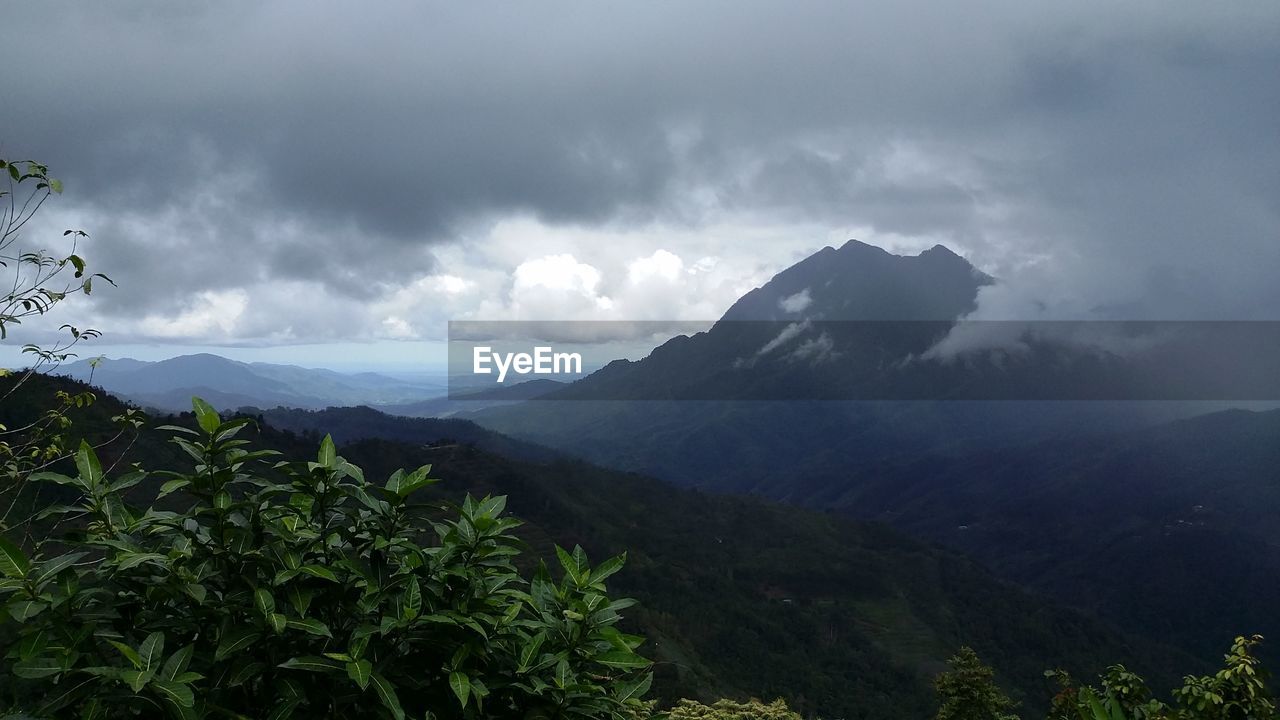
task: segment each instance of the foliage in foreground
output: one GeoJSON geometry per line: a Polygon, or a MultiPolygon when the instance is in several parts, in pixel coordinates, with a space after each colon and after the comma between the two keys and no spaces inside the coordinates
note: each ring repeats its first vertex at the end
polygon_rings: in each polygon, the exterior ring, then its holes
{"type": "MultiPolygon", "coordinates": [[[[21,242],[23,233],[36,213],[51,196],[62,192],[62,182],[50,176],[48,167],[35,161],[0,159],[0,288],[0,340],[7,340],[11,331],[25,320],[45,316],[66,299],[79,294],[90,295],[95,279],[113,284],[105,275],[89,272],[77,249],[78,243],[89,236],[83,230],[65,230],[62,240],[70,246],[61,250],[30,247],[21,242]]],[[[58,394],[56,403],[22,426],[8,427],[0,423],[0,531],[25,524],[21,500],[31,475],[66,457],[65,434],[70,425],[67,413],[73,408],[82,407],[94,400],[92,393],[58,394]]],[[[9,402],[15,391],[42,369],[50,367],[76,356],[71,350],[81,342],[100,335],[93,329],[64,325],[59,330],[66,334],[47,346],[25,344],[20,351],[31,360],[0,395],[0,403],[9,402]]],[[[0,376],[14,375],[9,369],[0,368],[0,376]]]]}
{"type": "MultiPolygon", "coordinates": [[[[1100,687],[1080,686],[1063,670],[1048,671],[1045,676],[1057,681],[1062,688],[1053,699],[1048,720],[1274,720],[1277,716],[1275,704],[1266,685],[1267,675],[1252,652],[1262,637],[1236,638],[1221,670],[1206,676],[1186,676],[1181,687],[1173,691],[1174,704],[1170,705],[1154,697],[1142,678],[1120,665],[1111,666],[1100,679],[1100,687]]],[[[993,671],[982,663],[971,649],[963,648],[950,662],[951,670],[939,675],[936,684],[942,705],[936,720],[1018,720],[1012,712],[1014,705],[995,684],[993,671]]]]}
{"type": "Polygon", "coordinates": [[[47,515],[76,528],[60,543],[38,544],[30,557],[14,543],[0,539],[0,601],[19,627],[5,661],[20,708],[39,717],[251,717],[621,718],[640,710],[650,683],[649,662],[634,652],[642,640],[616,630],[619,614],[631,601],[608,599],[604,581],[623,566],[619,556],[591,568],[582,549],[557,550],[564,577],[557,584],[543,565],[527,583],[515,570],[519,542],[510,532],[519,522],[503,515],[504,498],[468,499],[443,521],[438,507],[414,503],[412,494],[431,483],[428,467],[393,474],[381,485],[366,481],[361,470],[342,459],[326,437],[314,462],[269,464],[270,451],[248,451],[236,436],[249,420],[223,421],[210,406],[196,400],[197,430],[173,427],[175,443],[195,462],[191,473],[171,474],[156,497],[191,502],[183,511],[130,507],[123,494],[146,477],[141,470],[110,478],[91,448],[83,444],[75,457],[76,477],[45,473],[40,479],[71,487],[81,496],[75,504],[50,508],[47,515]]]}

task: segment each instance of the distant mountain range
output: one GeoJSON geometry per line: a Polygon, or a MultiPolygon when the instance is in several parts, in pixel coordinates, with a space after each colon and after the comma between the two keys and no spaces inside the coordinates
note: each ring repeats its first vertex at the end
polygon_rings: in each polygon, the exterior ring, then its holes
{"type": "Polygon", "coordinates": [[[197,395],[221,410],[291,408],[315,410],[331,407],[372,406],[392,414],[413,417],[444,417],[536,398],[564,387],[564,383],[549,379],[535,379],[497,387],[449,390],[446,375],[427,376],[423,379],[403,379],[371,372],[349,373],[279,364],[241,362],[205,352],[153,362],[125,358],[78,361],[55,370],[55,374],[90,383],[139,405],[169,412],[189,410],[191,397],[197,395]]]}
{"type": "Polygon", "coordinates": [[[193,354],[156,362],[127,359],[82,360],[60,368],[58,374],[94,384],[140,405],[170,411],[189,409],[192,395],[198,395],[220,409],[233,409],[244,406],[273,408],[278,406],[317,409],[332,406],[389,404],[419,402],[444,395],[447,391],[443,378],[436,381],[406,381],[374,373],[346,373],[278,364],[240,362],[210,354],[193,354]]]}

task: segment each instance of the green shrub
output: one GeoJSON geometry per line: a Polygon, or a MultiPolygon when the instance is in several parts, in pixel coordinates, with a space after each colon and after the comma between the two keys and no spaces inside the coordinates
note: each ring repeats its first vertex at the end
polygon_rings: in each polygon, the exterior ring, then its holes
{"type": "Polygon", "coordinates": [[[767,704],[755,699],[743,703],[722,699],[709,706],[695,701],[685,699],[680,701],[668,713],[669,720],[801,720],[801,716],[789,709],[785,701],[779,699],[767,704]]]}
{"type": "Polygon", "coordinates": [[[1175,705],[1171,706],[1154,697],[1142,678],[1120,665],[1111,666],[1101,678],[1101,688],[1078,686],[1063,670],[1047,671],[1046,676],[1057,680],[1062,688],[1053,700],[1049,720],[1272,720],[1278,716],[1266,683],[1267,674],[1252,651],[1262,640],[1260,636],[1236,638],[1229,653],[1225,654],[1225,667],[1211,676],[1185,676],[1182,687],[1172,691],[1175,705]]]}
{"type": "Polygon", "coordinates": [[[963,647],[949,661],[950,669],[940,674],[935,680],[935,687],[940,699],[940,707],[935,720],[1018,720],[1012,711],[1017,706],[995,683],[993,670],[981,662],[975,651],[968,647],[963,647]]]}
{"type": "Polygon", "coordinates": [[[414,501],[414,492],[431,483],[429,467],[394,474],[380,485],[369,482],[324,439],[315,462],[267,464],[273,453],[247,450],[236,436],[249,420],[223,421],[209,405],[194,401],[199,430],[173,427],[174,441],[195,462],[191,473],[166,475],[156,498],[191,499],[187,510],[135,509],[125,502],[123,493],[148,478],[141,470],[111,478],[87,444],[75,455],[77,477],[45,474],[40,478],[76,489],[82,498],[75,504],[50,508],[46,513],[77,529],[60,543],[45,542],[29,556],[8,540],[0,544],[0,601],[19,627],[6,659],[6,682],[24,710],[42,717],[248,717],[620,718],[635,713],[650,685],[649,662],[634,652],[643,640],[617,631],[618,612],[631,601],[608,599],[604,581],[624,565],[620,556],[590,568],[583,549],[557,550],[564,577],[555,583],[544,564],[526,583],[512,563],[520,547],[501,497],[469,498],[450,512],[414,501]]]}

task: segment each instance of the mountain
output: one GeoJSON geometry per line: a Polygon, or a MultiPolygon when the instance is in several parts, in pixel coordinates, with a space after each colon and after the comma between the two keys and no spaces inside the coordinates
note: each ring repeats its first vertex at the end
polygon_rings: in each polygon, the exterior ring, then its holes
{"type": "MultiPolygon", "coordinates": [[[[638,362],[620,361],[537,402],[481,410],[469,415],[485,427],[606,465],[653,475],[686,487],[726,493],[749,493],[797,505],[890,523],[912,534],[969,553],[1003,576],[1116,621],[1124,627],[1204,651],[1220,646],[1235,633],[1280,633],[1280,625],[1258,599],[1280,595],[1280,538],[1272,527],[1280,512],[1280,415],[1235,411],[1182,420],[1221,405],[1208,403],[1077,401],[822,401],[826,389],[917,387],[929,398],[930,384],[951,382],[947,372],[904,371],[901,358],[926,346],[971,306],[980,287],[989,280],[952,253],[937,248],[913,257],[896,257],[857,243],[817,253],[746,295],[708,332],[672,339],[638,362]],[[814,355],[786,358],[825,333],[837,361],[819,363],[814,355]],[[908,323],[866,324],[859,321],[880,313],[908,323]],[[834,316],[850,322],[847,336],[840,323],[821,325],[834,316]],[[779,327],[798,329],[778,344],[779,327]]],[[[1105,361],[1061,353],[1044,345],[985,376],[993,385],[1091,379],[1105,361]],[[1040,371],[1066,367],[1062,376],[1040,371]]]]}
{"type": "Polygon", "coordinates": [[[341,405],[417,402],[446,394],[443,382],[400,380],[373,373],[346,374],[322,369],[309,369],[289,365],[239,362],[211,354],[193,354],[156,362],[147,362],[130,359],[82,360],[60,368],[59,373],[72,378],[92,383],[141,405],[172,411],[189,408],[192,395],[199,395],[219,409],[232,409],[243,406],[320,408],[341,405]]]}
{"type": "MultiPolygon", "coordinates": [[[[916,718],[930,715],[935,703],[928,679],[961,643],[973,646],[996,667],[1002,681],[1024,699],[1029,713],[1042,712],[1051,690],[1041,671],[1058,665],[1085,677],[1111,662],[1125,661],[1161,686],[1173,682],[1172,669],[1200,666],[1176,649],[1124,635],[1104,623],[1003,582],[964,556],[910,539],[887,526],[740,497],[709,495],[551,455],[539,460],[506,458],[479,447],[494,438],[472,425],[476,445],[456,442],[467,424],[457,420],[428,423],[384,416],[381,432],[398,434],[403,440],[365,439],[342,443],[341,453],[372,477],[384,476],[396,467],[432,463],[436,498],[457,501],[465,492],[508,494],[510,509],[527,523],[519,531],[537,557],[551,556],[551,545],[580,543],[596,558],[626,550],[628,566],[609,583],[613,592],[637,597],[641,604],[627,612],[632,629],[650,638],[644,650],[657,661],[655,687],[659,697],[782,696],[809,715],[852,718],[916,718]]],[[[123,466],[136,461],[154,471],[186,462],[180,450],[155,431],[145,430],[136,441],[108,443],[102,450],[104,466],[123,466]]],[[[40,378],[0,405],[0,422],[16,427],[56,389],[76,389],[68,380],[40,378]]],[[[270,416],[252,438],[254,445],[278,449],[291,458],[310,457],[315,451],[315,437],[275,429],[270,416]]],[[[90,441],[103,442],[113,433],[109,419],[123,408],[107,395],[88,408],[74,411],[75,428],[90,430],[90,441]]],[[[330,412],[306,415],[317,426],[346,420],[330,412]]],[[[164,478],[149,479],[132,491],[145,498],[164,478]]],[[[190,416],[156,419],[154,423],[192,424],[190,416]]],[[[375,420],[370,411],[360,410],[361,422],[375,420]]]]}
{"type": "Polygon", "coordinates": [[[956,319],[974,310],[979,290],[993,280],[941,245],[914,256],[899,256],[853,240],[837,250],[829,247],[783,271],[739,299],[709,331],[670,339],[639,361],[618,360],[580,380],[541,396],[538,402],[477,409],[463,414],[494,430],[575,453],[610,466],[651,473],[683,485],[785,496],[785,490],[761,485],[788,483],[798,467],[821,455],[829,466],[853,466],[884,456],[1005,446],[1078,434],[1132,428],[1194,413],[1192,409],[1165,403],[1007,402],[1004,398],[1054,396],[1052,378],[1063,396],[1095,387],[1109,361],[1088,353],[1072,355],[1072,362],[1063,363],[1055,345],[1024,357],[986,364],[913,362],[949,333],[956,319]],[[976,399],[927,402],[968,390],[976,399]]]}

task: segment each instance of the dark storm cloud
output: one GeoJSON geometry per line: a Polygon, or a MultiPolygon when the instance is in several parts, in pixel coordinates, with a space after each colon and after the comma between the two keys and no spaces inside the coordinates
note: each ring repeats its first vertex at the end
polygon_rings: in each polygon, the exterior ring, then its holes
{"type": "Polygon", "coordinates": [[[885,233],[952,236],[1003,275],[1012,270],[1011,243],[1030,253],[1064,247],[1089,261],[1063,270],[1083,294],[1128,286],[1099,301],[1137,312],[1182,312],[1206,297],[1224,314],[1280,301],[1265,279],[1280,269],[1275,242],[1280,226],[1280,82],[1280,12],[1269,2],[1197,9],[1160,5],[985,3],[957,9],[945,3],[564,3],[482,4],[199,3],[17,4],[3,10],[9,66],[0,81],[4,126],[0,150],[47,159],[68,182],[68,203],[97,212],[95,234],[112,248],[102,259],[127,280],[105,307],[127,313],[196,291],[277,279],[319,280],[335,295],[368,301],[401,279],[432,269],[431,246],[453,240],[470,221],[528,212],[552,223],[667,222],[697,225],[706,209],[688,200],[693,190],[711,189],[718,209],[841,227],[858,223],[885,233]]]}

